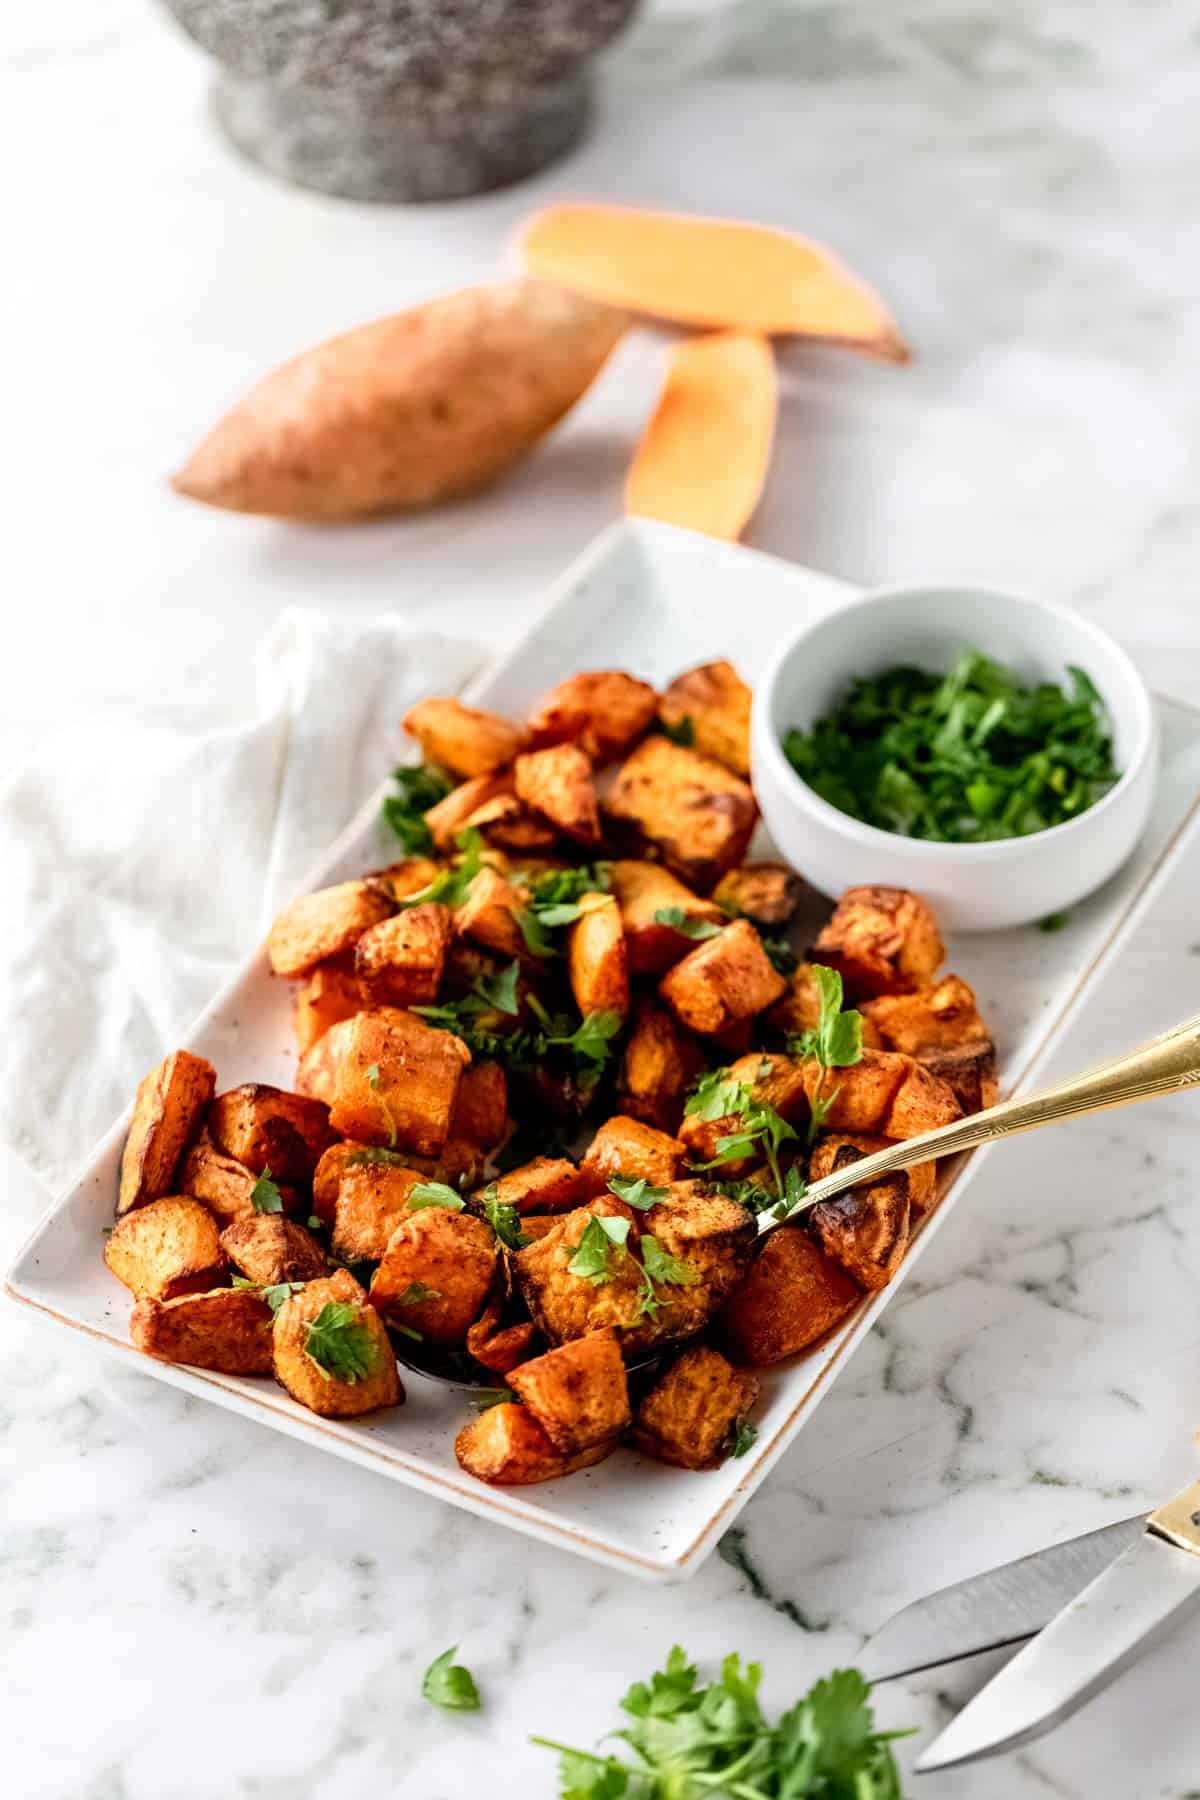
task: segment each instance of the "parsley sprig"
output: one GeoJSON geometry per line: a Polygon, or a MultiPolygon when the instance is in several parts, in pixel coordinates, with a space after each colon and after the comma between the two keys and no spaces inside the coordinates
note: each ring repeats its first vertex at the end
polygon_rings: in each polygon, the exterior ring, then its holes
{"type": "Polygon", "coordinates": [[[397,792],[385,797],[382,808],[382,818],[396,835],[408,855],[421,855],[432,849],[432,838],[424,817],[425,813],[449,793],[453,784],[441,770],[427,764],[396,768],[392,773],[397,792]]]}
{"type": "Polygon", "coordinates": [[[712,921],[690,915],[683,906],[669,906],[656,909],[653,922],[669,928],[692,941],[703,941],[719,935],[724,927],[712,921]]]}
{"type": "Polygon", "coordinates": [[[304,1347],[308,1355],[327,1377],[353,1384],[372,1373],[377,1361],[377,1347],[361,1316],[361,1307],[351,1302],[332,1301],[326,1303],[316,1317],[308,1323],[304,1347]]]}
{"type": "Polygon", "coordinates": [[[692,1286],[700,1280],[699,1274],[691,1265],[667,1252],[655,1236],[643,1232],[636,1253],[629,1243],[630,1223],[627,1219],[594,1214],[589,1219],[567,1268],[569,1272],[600,1286],[615,1279],[622,1259],[628,1260],[637,1274],[639,1286],[635,1319],[656,1315],[662,1303],[655,1284],[671,1286],[692,1286]]]}
{"type": "Polygon", "coordinates": [[[730,1116],[738,1120],[738,1129],[717,1139],[715,1157],[701,1167],[708,1169],[750,1156],[761,1156],[768,1167],[771,1185],[770,1202],[787,1211],[803,1197],[804,1183],[795,1167],[783,1172],[779,1153],[786,1142],[798,1139],[796,1131],[777,1111],[755,1095],[750,1084],[733,1079],[727,1069],[717,1069],[702,1077],[685,1104],[685,1114],[711,1122],[730,1116]]]}
{"type": "Polygon", "coordinates": [[[611,865],[603,860],[593,864],[544,872],[528,883],[528,903],[515,915],[525,943],[531,955],[544,959],[558,956],[562,953],[550,933],[575,922],[583,913],[582,899],[589,892],[608,892],[611,879],[611,865]]]}
{"type": "Polygon", "coordinates": [[[811,1144],[837,1098],[840,1088],[825,1091],[831,1069],[852,1066],[862,1060],[862,1014],[855,1009],[843,1010],[843,982],[841,973],[821,965],[812,965],[812,971],[819,995],[819,1023],[800,1034],[788,1034],[787,1045],[789,1055],[816,1059],[820,1070],[817,1086],[811,1098],[808,1140],[811,1144]]]}
{"type": "Polygon", "coordinates": [[[235,1288],[257,1291],[262,1299],[267,1303],[273,1314],[278,1312],[285,1302],[304,1287],[304,1283],[286,1281],[273,1284],[263,1285],[243,1276],[234,1274],[231,1285],[235,1288]]]}
{"type": "Polygon", "coordinates": [[[479,1198],[481,1208],[497,1239],[504,1247],[515,1251],[523,1248],[532,1241],[522,1231],[519,1213],[514,1205],[501,1201],[498,1195],[498,1184],[493,1180],[483,1191],[479,1198]]]}
{"type": "Polygon", "coordinates": [[[426,1209],[431,1207],[457,1211],[464,1209],[465,1203],[462,1194],[447,1184],[435,1180],[416,1184],[406,1196],[406,1205],[410,1211],[426,1209]]]}
{"type": "Polygon", "coordinates": [[[283,1210],[282,1197],[279,1187],[272,1178],[271,1169],[267,1165],[257,1180],[250,1194],[251,1205],[256,1213],[269,1214],[280,1214],[283,1210]]]}

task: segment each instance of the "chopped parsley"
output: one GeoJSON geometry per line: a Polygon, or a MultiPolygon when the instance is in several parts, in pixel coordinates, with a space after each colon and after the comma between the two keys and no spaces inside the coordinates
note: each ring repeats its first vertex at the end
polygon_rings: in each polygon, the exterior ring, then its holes
{"type": "Polygon", "coordinates": [[[611,879],[611,864],[602,861],[559,870],[549,870],[534,878],[528,885],[528,904],[515,915],[526,946],[531,955],[544,959],[561,955],[560,949],[549,934],[575,922],[583,913],[582,899],[588,893],[609,891],[611,879]]]}
{"type": "Polygon", "coordinates": [[[236,1288],[257,1291],[262,1299],[268,1304],[272,1313],[277,1313],[287,1300],[302,1289],[305,1284],[301,1282],[283,1282],[266,1285],[261,1285],[243,1276],[233,1275],[232,1286],[236,1288]]]}
{"type": "Polygon", "coordinates": [[[742,1418],[736,1422],[725,1447],[726,1455],[732,1459],[739,1459],[747,1454],[756,1441],[758,1434],[757,1427],[742,1418]]]}
{"type": "Polygon", "coordinates": [[[445,1183],[433,1181],[416,1184],[406,1197],[406,1204],[410,1210],[420,1210],[431,1207],[457,1211],[463,1209],[465,1202],[461,1194],[445,1183]]]}
{"type": "Polygon", "coordinates": [[[397,767],[392,774],[397,791],[384,798],[382,809],[383,820],[396,835],[408,855],[421,855],[432,849],[432,839],[423,815],[452,790],[453,783],[442,771],[428,764],[411,767],[397,767]]]}
{"type": "Polygon", "coordinates": [[[718,1137],[713,1160],[700,1166],[709,1169],[750,1156],[760,1156],[766,1161],[774,1188],[771,1203],[792,1203],[788,1192],[793,1192],[800,1177],[789,1170],[785,1179],[780,1162],[780,1152],[784,1143],[798,1138],[796,1131],[776,1110],[757,1098],[749,1085],[731,1078],[728,1069],[717,1069],[701,1078],[685,1105],[685,1113],[710,1123],[729,1116],[738,1120],[738,1131],[718,1137]]]}
{"type": "Polygon", "coordinates": [[[307,1327],[304,1347],[308,1355],[326,1376],[352,1384],[372,1373],[377,1363],[378,1348],[363,1320],[361,1307],[351,1302],[328,1301],[307,1327]]]}
{"type": "Polygon", "coordinates": [[[492,1182],[484,1190],[479,1200],[485,1217],[492,1228],[498,1241],[508,1249],[516,1251],[526,1246],[531,1240],[525,1236],[521,1228],[520,1216],[515,1206],[498,1199],[496,1182],[492,1182]]]}
{"type": "Polygon", "coordinates": [[[421,1691],[424,1699],[443,1710],[456,1711],[478,1711],[482,1703],[476,1682],[468,1669],[454,1662],[458,1646],[452,1646],[430,1664],[423,1677],[421,1691]]]}
{"type": "Polygon", "coordinates": [[[257,1180],[250,1194],[251,1205],[256,1213],[267,1214],[282,1214],[283,1207],[280,1189],[272,1178],[270,1167],[266,1166],[257,1180]]]}
{"type": "Polygon", "coordinates": [[[568,1272],[581,1278],[590,1280],[595,1286],[603,1285],[615,1278],[611,1259],[613,1249],[625,1250],[630,1228],[629,1221],[621,1217],[611,1217],[593,1214],[589,1218],[574,1252],[567,1265],[568,1272]]]}
{"type": "Polygon", "coordinates": [[[658,723],[658,730],[673,742],[682,747],[692,747],[695,735],[693,721],[690,715],[685,714],[673,723],[659,718],[658,723]]]}
{"type": "Polygon", "coordinates": [[[787,1041],[788,1054],[817,1060],[820,1071],[817,1086],[810,1099],[809,1143],[815,1138],[837,1097],[840,1088],[825,1092],[830,1069],[851,1066],[862,1060],[862,1014],[854,1009],[842,1010],[843,982],[841,973],[821,965],[812,965],[812,972],[819,994],[819,1023],[800,1034],[789,1034],[787,1041]]]}
{"type": "Polygon", "coordinates": [[[712,921],[690,915],[683,906],[669,906],[656,909],[653,922],[669,928],[694,941],[703,941],[719,935],[724,927],[712,921]]]}
{"type": "Polygon", "coordinates": [[[652,1186],[645,1177],[639,1178],[627,1177],[618,1173],[610,1178],[607,1184],[610,1191],[617,1197],[638,1210],[646,1210],[667,1197],[668,1188],[659,1186],[652,1186]]]}

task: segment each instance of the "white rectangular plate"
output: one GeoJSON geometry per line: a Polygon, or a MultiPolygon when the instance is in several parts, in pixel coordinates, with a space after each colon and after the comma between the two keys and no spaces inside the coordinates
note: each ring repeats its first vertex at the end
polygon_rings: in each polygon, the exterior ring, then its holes
{"type": "MultiPolygon", "coordinates": [[[[179,1387],[486,1517],[645,1579],[677,1579],[695,1570],[814,1410],[852,1346],[876,1318],[964,1192],[982,1150],[959,1169],[917,1237],[897,1279],[811,1355],[765,1373],[756,1446],[742,1459],[703,1474],[672,1470],[622,1449],[596,1468],[533,1489],[488,1489],[461,1472],[453,1458],[453,1436],[468,1415],[461,1394],[407,1376],[408,1404],[372,1420],[344,1424],[315,1418],[266,1379],[243,1379],[179,1368],[139,1357],[127,1340],[128,1296],[101,1263],[102,1229],[112,1218],[124,1117],[100,1144],[73,1187],[51,1207],[9,1272],[8,1294],[179,1387]]],[[[659,684],[696,662],[728,654],[752,684],[775,645],[809,618],[854,598],[854,588],[801,568],[663,526],[626,523],[605,533],[561,580],[538,624],[473,688],[470,699],[520,718],[547,688],[576,670],[621,665],[659,684]]],[[[1088,983],[1112,962],[1151,892],[1166,880],[1197,820],[1195,801],[1200,784],[1200,711],[1162,702],[1164,753],[1160,791],[1147,837],[1130,864],[1053,935],[1032,929],[964,939],[949,946],[949,965],[972,983],[998,1040],[1004,1091],[1024,1086],[1088,983]]],[[[184,1043],[216,1064],[222,1087],[256,1079],[288,1086],[294,1077],[289,988],[271,978],[261,949],[194,1027],[184,1043]]],[[[339,840],[309,886],[344,879],[390,858],[377,818],[384,785],[339,840]]]]}

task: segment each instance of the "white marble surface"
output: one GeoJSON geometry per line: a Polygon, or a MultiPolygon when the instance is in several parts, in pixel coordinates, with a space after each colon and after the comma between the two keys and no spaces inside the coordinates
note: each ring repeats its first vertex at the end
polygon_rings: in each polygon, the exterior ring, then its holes
{"type": "MultiPolygon", "coordinates": [[[[215,412],[264,366],[312,338],[498,264],[515,221],[541,196],[574,192],[757,215],[827,237],[890,296],[921,360],[903,372],[790,349],[780,453],[751,542],[861,580],[937,571],[1025,582],[1080,604],[1120,634],[1158,685],[1200,700],[1194,593],[1200,522],[1195,492],[1200,41],[1189,6],[924,0],[659,8],[615,59],[594,136],[574,159],[531,186],[448,209],[380,212],[288,192],[238,163],[208,127],[203,63],[142,0],[62,1],[0,22],[0,153],[6,173],[3,483],[4,761],[37,749],[67,715],[103,722],[121,707],[246,705],[250,645],[286,603],[399,609],[500,638],[527,617],[542,583],[614,512],[629,439],[650,402],[659,347],[649,334],[631,342],[554,446],[494,496],[428,519],[316,535],[189,510],[161,482],[215,412]]],[[[1014,1146],[992,1163],[793,1452],[743,1516],[737,1538],[687,1588],[650,1592],[454,1514],[110,1367],[7,1308],[0,1312],[0,1577],[6,1765],[29,1800],[356,1800],[368,1794],[551,1793],[552,1768],[525,1735],[546,1728],[585,1744],[612,1722],[617,1694],[678,1638],[705,1659],[735,1647],[764,1661],[771,1698],[784,1702],[900,1604],[934,1585],[1149,1504],[1193,1473],[1200,1398],[1200,1229],[1191,1206],[1200,1116],[1185,1098],[1014,1146]],[[416,1696],[420,1669],[455,1640],[489,1696],[480,1718],[447,1721],[416,1696]]],[[[1180,1800],[1200,1784],[1191,1627],[1075,1721],[1027,1753],[913,1786],[932,1800],[1180,1800]]],[[[1200,1006],[1193,867],[1063,1051],[1063,1068],[1200,1006]]],[[[978,1667],[879,1690],[886,1721],[933,1727],[980,1679],[978,1667]]],[[[34,1185],[7,1161],[1,1252],[40,1205],[34,1185]]]]}

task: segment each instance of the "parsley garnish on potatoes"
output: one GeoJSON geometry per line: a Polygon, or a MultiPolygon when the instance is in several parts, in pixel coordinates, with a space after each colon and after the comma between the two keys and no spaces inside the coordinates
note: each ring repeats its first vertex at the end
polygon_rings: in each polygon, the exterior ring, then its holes
{"type": "Polygon", "coordinates": [[[352,1384],[372,1373],[376,1363],[376,1348],[361,1319],[361,1308],[349,1302],[330,1300],[307,1326],[304,1348],[308,1355],[326,1375],[352,1384]]]}
{"type": "Polygon", "coordinates": [[[861,1061],[863,1052],[863,1018],[857,1009],[843,1010],[843,978],[839,972],[815,963],[811,970],[819,993],[819,1023],[800,1034],[788,1035],[787,1044],[789,1054],[800,1057],[813,1057],[819,1065],[820,1073],[816,1089],[810,1098],[809,1142],[814,1141],[840,1090],[825,1091],[829,1070],[856,1065],[861,1061]]]}
{"type": "Polygon", "coordinates": [[[281,1213],[283,1209],[280,1189],[272,1178],[269,1165],[259,1177],[251,1191],[250,1201],[255,1213],[281,1213]]]}

